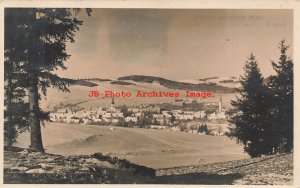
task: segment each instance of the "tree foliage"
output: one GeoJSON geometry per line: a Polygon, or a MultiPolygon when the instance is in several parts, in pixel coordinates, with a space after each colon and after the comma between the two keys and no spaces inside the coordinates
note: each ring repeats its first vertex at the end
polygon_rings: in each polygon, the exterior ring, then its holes
{"type": "Polygon", "coordinates": [[[292,59],[288,57],[286,53],[289,47],[290,46],[286,45],[284,40],[280,42],[279,47],[280,51],[280,55],[279,59],[277,63],[272,60],[272,65],[277,75],[271,77],[269,80],[268,85],[272,92],[272,102],[273,114],[274,120],[273,118],[273,123],[278,129],[278,137],[280,138],[278,150],[282,152],[291,151],[293,148],[293,112],[294,114],[293,107],[293,63],[292,59]]]}
{"type": "Polygon", "coordinates": [[[235,108],[234,111],[231,111],[231,121],[235,126],[231,130],[230,136],[236,137],[238,142],[242,143],[244,146],[244,150],[252,156],[257,156],[263,152],[262,149],[264,140],[264,136],[263,134],[265,130],[264,127],[267,122],[264,121],[264,115],[268,113],[265,105],[261,105],[267,100],[267,88],[263,84],[263,78],[254,55],[252,53],[248,59],[244,67],[244,75],[240,77],[241,87],[238,91],[239,96],[236,100],[231,102],[232,106],[235,108]]]}
{"type": "Polygon", "coordinates": [[[28,112],[28,99],[27,102],[25,98],[26,94],[26,91],[24,87],[24,83],[22,77],[24,77],[24,63],[16,61],[12,58],[6,58],[4,62],[4,67],[5,71],[4,77],[5,81],[4,88],[5,94],[4,103],[5,107],[4,114],[4,139],[6,148],[11,148],[16,139],[18,132],[22,132],[28,130],[29,121],[28,118],[29,113],[28,112]]]}
{"type": "MultiPolygon", "coordinates": [[[[47,88],[52,87],[62,91],[69,92],[68,87],[71,84],[68,79],[61,78],[52,72],[60,68],[64,70],[67,68],[64,64],[66,60],[71,57],[66,51],[66,42],[75,42],[74,37],[82,22],[75,17],[80,9],[52,8],[9,8],[5,10],[5,54],[6,64],[8,68],[13,64],[16,66],[15,69],[18,74],[8,71],[6,72],[7,78],[19,76],[23,72],[22,83],[17,88],[26,88],[27,92],[28,110],[28,117],[31,135],[31,150],[44,151],[43,147],[40,128],[40,122],[49,118],[49,113],[41,110],[39,106],[40,92],[46,96],[47,88]]],[[[13,121],[8,121],[9,127],[15,127],[13,121]]],[[[10,82],[6,83],[9,89],[12,86],[10,82]]],[[[92,9],[86,9],[89,15],[92,9]]],[[[12,104],[7,104],[9,110],[12,104]]],[[[9,92],[5,95],[9,98],[9,92]]]]}
{"type": "Polygon", "coordinates": [[[258,65],[253,54],[250,55],[244,67],[244,75],[240,77],[241,86],[238,90],[238,98],[230,102],[234,108],[227,112],[230,116],[230,121],[232,124],[229,135],[231,137],[235,137],[239,143],[243,144],[245,150],[249,155],[253,157],[281,152],[290,152],[293,148],[293,63],[291,59],[287,57],[286,52],[288,48],[284,41],[281,41],[279,47],[281,54],[278,63],[272,62],[272,65],[277,74],[268,78],[267,83],[264,83],[264,79],[258,67],[258,65]]]}

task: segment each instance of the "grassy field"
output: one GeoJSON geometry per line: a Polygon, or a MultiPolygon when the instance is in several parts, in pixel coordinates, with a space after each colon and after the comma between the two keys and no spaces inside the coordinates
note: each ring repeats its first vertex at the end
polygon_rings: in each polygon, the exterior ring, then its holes
{"type": "MultiPolygon", "coordinates": [[[[242,152],[242,147],[227,137],[219,136],[214,136],[198,135],[180,132],[174,132],[163,130],[154,130],[134,128],[109,127],[86,125],[72,125],[56,123],[51,123],[42,128],[43,142],[47,153],[67,155],[91,154],[97,152],[108,153],[113,156],[126,159],[134,163],[155,168],[162,168],[202,164],[227,161],[248,158],[248,155],[242,152]]],[[[17,146],[26,148],[29,144],[29,134],[23,134],[19,136],[17,146]]]]}

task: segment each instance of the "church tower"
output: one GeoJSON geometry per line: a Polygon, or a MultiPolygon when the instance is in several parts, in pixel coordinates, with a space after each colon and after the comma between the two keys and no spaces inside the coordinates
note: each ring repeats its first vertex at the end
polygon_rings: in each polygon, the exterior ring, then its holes
{"type": "Polygon", "coordinates": [[[220,96],[219,104],[219,108],[218,112],[221,113],[222,111],[222,98],[220,96]]]}
{"type": "Polygon", "coordinates": [[[116,109],[114,98],[113,96],[112,99],[111,104],[109,110],[111,112],[115,112],[117,108],[116,109]]]}
{"type": "Polygon", "coordinates": [[[112,107],[114,107],[115,103],[114,101],[114,97],[112,97],[111,106],[112,107]]]}

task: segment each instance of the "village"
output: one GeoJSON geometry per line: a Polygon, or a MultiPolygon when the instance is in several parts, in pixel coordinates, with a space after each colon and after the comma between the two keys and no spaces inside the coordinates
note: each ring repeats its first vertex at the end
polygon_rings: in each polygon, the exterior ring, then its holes
{"type": "Polygon", "coordinates": [[[93,125],[112,126],[143,128],[177,131],[187,132],[197,134],[206,134],[218,136],[225,135],[228,130],[227,114],[226,116],[223,105],[222,98],[220,97],[219,101],[214,103],[201,104],[194,100],[187,99],[185,100],[175,100],[167,104],[144,104],[137,106],[126,107],[125,105],[117,106],[113,97],[110,106],[111,107],[100,107],[82,108],[66,106],[62,106],[50,113],[50,120],[53,122],[73,124],[93,125]]]}

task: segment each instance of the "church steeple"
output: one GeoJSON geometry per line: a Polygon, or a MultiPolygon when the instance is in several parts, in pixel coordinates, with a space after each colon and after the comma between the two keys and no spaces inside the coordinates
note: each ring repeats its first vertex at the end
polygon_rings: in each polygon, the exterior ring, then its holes
{"type": "Polygon", "coordinates": [[[221,113],[222,111],[222,97],[220,97],[219,102],[219,111],[217,112],[221,113]]]}
{"type": "Polygon", "coordinates": [[[111,106],[114,106],[115,102],[114,101],[114,97],[112,97],[111,106]]]}

